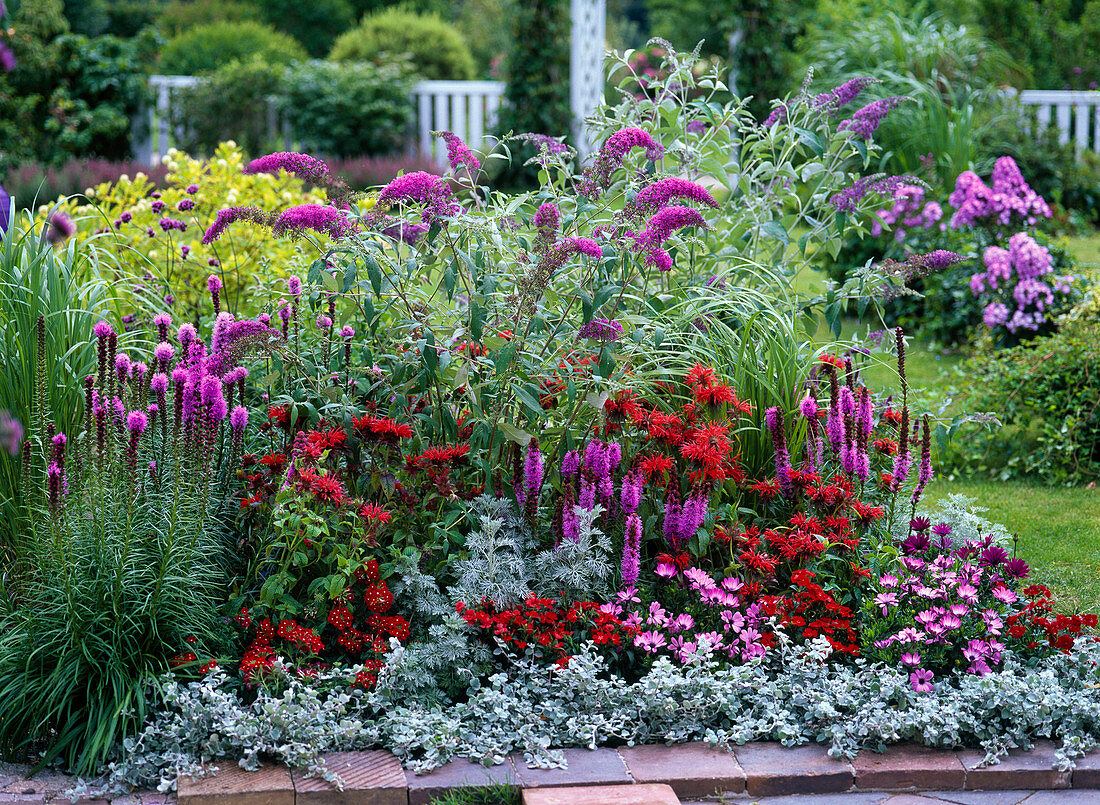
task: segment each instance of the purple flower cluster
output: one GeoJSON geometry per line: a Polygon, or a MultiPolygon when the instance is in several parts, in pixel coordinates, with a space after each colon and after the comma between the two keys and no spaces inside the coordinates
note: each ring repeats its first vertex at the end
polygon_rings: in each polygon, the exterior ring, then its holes
{"type": "Polygon", "coordinates": [[[397,205],[415,204],[423,207],[422,221],[429,226],[435,219],[449,217],[459,214],[460,206],[451,200],[451,191],[441,177],[421,171],[416,171],[394,178],[381,192],[377,200],[377,208],[381,211],[397,205]]]}
{"type": "Polygon", "coordinates": [[[277,152],[252,160],[245,168],[243,172],[247,175],[263,173],[277,174],[281,169],[315,185],[322,184],[329,171],[327,164],[307,154],[295,152],[277,152]]]}
{"type": "Polygon", "coordinates": [[[448,160],[451,170],[456,172],[464,165],[471,176],[480,171],[480,163],[462,139],[451,131],[431,132],[444,140],[448,153],[448,160]]]}
{"type": "Polygon", "coordinates": [[[0,414],[0,447],[10,456],[15,457],[20,451],[24,435],[24,429],[21,423],[6,410],[2,410],[0,414]]]}
{"type": "Polygon", "coordinates": [[[538,207],[533,218],[533,223],[537,232],[534,246],[534,250],[539,253],[545,252],[558,238],[561,225],[561,214],[559,209],[553,202],[545,202],[538,207]]]}
{"type": "Polygon", "coordinates": [[[882,234],[885,225],[893,230],[895,239],[899,242],[904,240],[907,230],[917,228],[928,230],[938,226],[941,231],[946,229],[946,224],[941,221],[944,213],[941,205],[934,201],[926,201],[924,188],[914,185],[900,185],[894,193],[894,204],[892,208],[876,211],[876,219],[872,223],[872,235],[878,237],[882,234]]]}
{"type": "Polygon", "coordinates": [[[855,112],[850,119],[841,122],[837,127],[838,131],[850,130],[858,139],[870,139],[885,117],[902,102],[909,99],[904,96],[893,96],[873,101],[855,112]]]}
{"type": "Polygon", "coordinates": [[[605,342],[614,342],[623,335],[623,326],[616,321],[602,318],[596,318],[584,324],[578,331],[576,339],[590,339],[605,342]]]}
{"type": "Polygon", "coordinates": [[[46,238],[49,243],[56,245],[62,243],[66,240],[74,235],[76,231],[76,225],[66,213],[62,212],[56,212],[49,215],[46,224],[46,238]]]}
{"type": "Polygon", "coordinates": [[[278,236],[288,234],[294,237],[300,236],[304,230],[311,230],[326,234],[335,240],[357,231],[357,226],[352,223],[342,211],[330,206],[308,203],[287,208],[276,218],[272,226],[272,232],[278,236]]]}
{"type": "Polygon", "coordinates": [[[854,213],[859,202],[870,193],[885,197],[892,197],[908,182],[913,181],[913,177],[905,176],[886,176],[884,173],[858,178],[853,184],[830,197],[829,202],[839,213],[854,213]]]}
{"type": "Polygon", "coordinates": [[[661,209],[648,219],[645,230],[637,234],[628,233],[632,237],[639,252],[645,256],[646,265],[655,267],[663,271],[669,271],[672,266],[671,256],[663,247],[664,242],[677,230],[688,227],[696,227],[709,228],[699,211],[693,208],[682,206],[669,206],[661,209]]]}
{"type": "Polygon", "coordinates": [[[626,155],[635,147],[645,148],[647,160],[658,161],[663,157],[663,147],[647,132],[639,128],[630,127],[616,131],[602,145],[592,165],[585,169],[579,188],[580,194],[591,200],[595,200],[603,190],[610,186],[612,174],[623,165],[626,155]]]}
{"type": "Polygon", "coordinates": [[[694,182],[676,177],[668,177],[652,183],[640,190],[634,198],[624,209],[623,215],[642,218],[666,207],[674,199],[688,201],[714,208],[718,206],[717,202],[705,188],[694,182]]]}
{"type": "Polygon", "coordinates": [[[213,223],[205,232],[201,241],[203,245],[207,245],[219,239],[229,225],[244,220],[263,226],[270,225],[269,216],[257,207],[253,206],[236,206],[219,210],[213,223]]]}
{"type": "Polygon", "coordinates": [[[880,575],[872,605],[886,625],[874,643],[868,658],[900,663],[910,669],[911,688],[919,692],[930,691],[935,674],[960,669],[970,674],[985,676],[1002,661],[1004,617],[1018,598],[1012,587],[1029,572],[1025,562],[1008,559],[1008,553],[989,538],[967,542],[956,549],[950,539],[951,527],[943,523],[931,528],[935,541],[929,533],[929,521],[919,518],[913,521],[914,528],[901,547],[903,553],[898,570],[880,575]]]}
{"type": "Polygon", "coordinates": [[[1032,226],[1041,218],[1050,218],[1052,214],[1050,207],[1025,181],[1012,157],[1004,156],[996,161],[992,176],[992,187],[987,186],[980,177],[968,170],[958,175],[955,188],[949,197],[949,202],[956,210],[949,223],[953,229],[963,226],[996,226],[1005,227],[1018,224],[1032,226]]]}
{"type": "Polygon", "coordinates": [[[834,115],[843,107],[854,101],[866,87],[879,82],[879,79],[868,77],[858,77],[845,82],[829,91],[819,94],[811,101],[811,105],[817,109],[831,111],[834,115]]]}
{"type": "Polygon", "coordinates": [[[1020,232],[1010,237],[1008,250],[998,246],[988,247],[983,256],[984,271],[973,274],[969,285],[974,296],[993,297],[985,306],[983,316],[986,326],[992,329],[1004,326],[1011,334],[1021,330],[1037,331],[1047,321],[1051,309],[1073,292],[1074,277],[1053,275],[1053,259],[1048,251],[1025,232],[1020,232]]]}

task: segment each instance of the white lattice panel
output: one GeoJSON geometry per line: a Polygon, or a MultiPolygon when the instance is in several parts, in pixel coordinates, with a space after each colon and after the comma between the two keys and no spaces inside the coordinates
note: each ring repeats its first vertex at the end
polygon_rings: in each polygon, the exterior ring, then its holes
{"type": "Polygon", "coordinates": [[[604,77],[605,28],[606,0],[571,0],[571,72],[570,85],[571,107],[574,123],[574,133],[581,156],[585,156],[591,149],[583,119],[595,110],[603,99],[604,77]]]}

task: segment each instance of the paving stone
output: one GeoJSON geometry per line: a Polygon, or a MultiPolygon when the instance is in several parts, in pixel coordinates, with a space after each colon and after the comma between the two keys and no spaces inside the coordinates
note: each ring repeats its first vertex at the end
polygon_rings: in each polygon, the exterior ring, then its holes
{"type": "Polygon", "coordinates": [[[965,750],[958,753],[959,758],[967,769],[966,789],[976,790],[1051,789],[1068,788],[1070,781],[1070,772],[1060,772],[1053,768],[1055,747],[1051,742],[1037,742],[1034,749],[1030,751],[1013,750],[998,764],[976,769],[978,763],[984,758],[985,753],[979,750],[965,750]]]}
{"type": "Polygon", "coordinates": [[[46,802],[46,796],[43,794],[0,793],[0,805],[41,805],[46,802]]]}
{"type": "Polygon", "coordinates": [[[139,791],[117,797],[111,798],[111,805],[166,805],[177,802],[173,794],[161,793],[153,791],[139,791]]]}
{"type": "Polygon", "coordinates": [[[502,764],[488,767],[463,759],[454,760],[427,774],[417,775],[410,771],[404,771],[405,783],[408,788],[408,805],[427,805],[431,800],[445,794],[449,789],[475,786],[500,785],[518,786],[518,777],[510,757],[502,764]]]}
{"type": "MultiPolygon", "coordinates": [[[[857,792],[851,791],[843,793],[808,795],[789,795],[759,798],[753,797],[743,798],[739,797],[733,798],[723,797],[721,801],[722,805],[881,805],[892,795],[885,792],[857,792]]],[[[932,801],[931,805],[943,805],[943,803],[932,801]]]]}
{"type": "Polygon", "coordinates": [[[964,789],[966,771],[958,757],[950,750],[934,749],[914,744],[903,744],[889,747],[882,754],[864,750],[851,762],[855,776],[855,787],[862,789],[878,789],[893,790],[906,789],[939,790],[964,789]]]}
{"type": "Polygon", "coordinates": [[[226,760],[218,764],[217,774],[209,773],[203,777],[181,776],[178,781],[178,805],[294,805],[295,793],[290,771],[286,767],[273,765],[265,766],[254,772],[244,770],[231,760],[226,760]]]}
{"type": "Polygon", "coordinates": [[[1083,789],[1080,790],[1040,791],[1031,795],[1024,801],[1023,805],[1097,805],[1100,801],[1100,793],[1095,790],[1083,789]]]}
{"type": "Polygon", "coordinates": [[[703,743],[686,743],[670,745],[643,745],[619,748],[618,752],[625,762],[629,773],[637,783],[667,783],[680,798],[713,796],[717,793],[742,793],[745,789],[745,774],[732,753],[703,743]]]}
{"type": "Polygon", "coordinates": [[[320,777],[309,777],[304,771],[296,769],[291,772],[297,805],[406,805],[407,801],[405,772],[397,758],[388,751],[364,751],[360,752],[332,753],[323,756],[327,769],[337,775],[343,783],[344,791],[320,777]]]}
{"type": "Polygon", "coordinates": [[[523,788],[624,784],[633,782],[622,759],[614,749],[587,750],[583,749],[566,749],[563,753],[568,765],[567,769],[532,769],[527,767],[522,754],[512,755],[514,765],[518,780],[523,788]]]}
{"type": "Polygon", "coordinates": [[[922,794],[893,794],[883,801],[882,805],[943,805],[944,801],[940,799],[936,799],[922,794]]]}
{"type": "Polygon", "coordinates": [[[789,794],[835,793],[849,790],[853,785],[854,773],[851,764],[830,758],[824,748],[815,745],[787,748],[775,743],[755,743],[736,748],[736,757],[746,776],[747,791],[752,796],[771,796],[789,794]]]}
{"type": "Polygon", "coordinates": [[[671,786],[664,784],[632,784],[630,785],[608,785],[588,787],[561,787],[524,790],[523,795],[523,805],[680,805],[680,801],[671,786]]]}
{"type": "Polygon", "coordinates": [[[1100,752],[1095,752],[1076,760],[1076,765],[1072,773],[1072,788],[1087,788],[1096,789],[1100,788],[1100,752]]]}
{"type": "Polygon", "coordinates": [[[1018,805],[1026,800],[1034,792],[1025,790],[1012,790],[1008,791],[975,791],[953,792],[936,792],[932,795],[945,802],[953,803],[957,805],[1018,805]]]}

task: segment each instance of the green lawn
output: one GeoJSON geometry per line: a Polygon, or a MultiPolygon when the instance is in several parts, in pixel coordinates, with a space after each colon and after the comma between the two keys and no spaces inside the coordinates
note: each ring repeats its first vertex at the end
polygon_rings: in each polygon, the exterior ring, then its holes
{"type": "MultiPolygon", "coordinates": [[[[1033,566],[1033,578],[1052,587],[1065,610],[1087,609],[1100,611],[1100,489],[1049,487],[1030,483],[967,479],[949,481],[936,479],[927,491],[925,503],[930,505],[952,493],[961,493],[977,500],[979,505],[988,509],[984,516],[1003,525],[1019,538],[1018,554],[1033,566]]],[[[922,400],[936,409],[951,385],[958,385],[960,379],[950,371],[965,361],[965,355],[938,351],[918,340],[911,341],[907,356],[907,372],[911,387],[922,396],[922,400]]],[[[1100,273],[1100,236],[1099,232],[1085,237],[1068,238],[1067,246],[1076,259],[1079,269],[1100,273]]],[[[898,388],[895,364],[884,356],[873,356],[874,363],[865,369],[866,382],[873,388],[898,388]]],[[[800,290],[809,291],[821,280],[816,272],[803,271],[795,280],[800,290]]],[[[847,338],[868,329],[854,321],[847,321],[841,335],[847,338]]],[[[819,331],[815,336],[824,343],[831,335],[819,331]]]]}

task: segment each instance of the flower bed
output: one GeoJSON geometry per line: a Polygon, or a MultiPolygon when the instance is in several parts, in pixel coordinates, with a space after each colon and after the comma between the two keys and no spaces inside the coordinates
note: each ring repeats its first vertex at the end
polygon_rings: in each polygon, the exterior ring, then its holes
{"type": "MultiPolygon", "coordinates": [[[[764,126],[719,99],[714,78],[698,78],[691,60],[668,51],[662,82],[698,86],[676,103],[660,91],[601,112],[602,148],[580,174],[559,141],[538,137],[542,187],[510,197],[478,185],[482,159],[447,131],[450,174],[405,173],[365,201],[332,180],[327,165],[305,154],[269,154],[242,171],[326,188],[325,197],[241,198],[204,216],[202,245],[215,249],[237,235],[295,241],[288,255],[308,254],[283,282],[267,277],[254,319],[224,309],[225,281],[214,273],[194,292],[197,322],[144,308],[121,328],[105,320],[95,325],[96,371],[77,381],[86,406],[77,433],[56,432],[41,382],[23,450],[29,528],[11,546],[23,557],[0,644],[0,745],[13,756],[47,752],[84,774],[110,766],[113,783],[168,786],[205,758],[238,757],[249,768],[267,754],[316,771],[322,751],[381,746],[423,770],[460,756],[490,762],[518,749],[543,766],[562,762],[561,747],[661,740],[827,742],[838,755],[903,739],[1000,751],[1044,735],[1063,738],[1066,761],[1093,746],[1097,724],[1095,616],[1053,615],[1047,592],[1027,583],[1028,567],[992,526],[956,508],[934,522],[922,516],[920,501],[933,478],[932,417],[910,399],[902,330],[882,342],[899,369],[897,390],[869,388],[848,345],[812,351],[797,329],[805,316],[835,324],[849,301],[868,304],[888,283],[885,274],[864,275],[815,299],[793,296],[789,279],[817,249],[837,250],[845,227],[861,227],[898,180],[860,178],[888,102],[848,111],[867,81],[786,100],[764,126]],[[743,163],[739,176],[725,169],[734,144],[743,163]]],[[[949,262],[957,256],[933,252],[911,264],[949,262]]]]}

